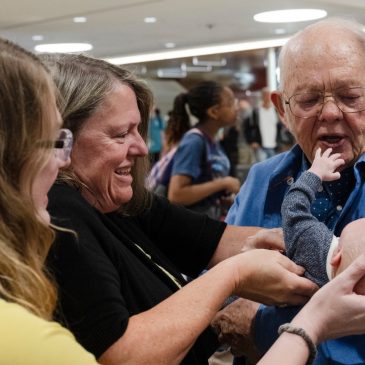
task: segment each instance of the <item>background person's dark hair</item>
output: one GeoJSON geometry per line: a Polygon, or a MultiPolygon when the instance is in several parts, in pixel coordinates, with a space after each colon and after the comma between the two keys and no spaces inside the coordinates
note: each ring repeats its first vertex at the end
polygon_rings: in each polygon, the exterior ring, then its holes
{"type": "Polygon", "coordinates": [[[174,101],[173,110],[169,112],[169,119],[168,119],[165,131],[165,136],[166,142],[168,149],[172,148],[174,146],[179,143],[185,133],[189,130],[191,126],[189,117],[185,109],[185,102],[186,94],[180,94],[175,97],[174,101]],[[185,115],[180,109],[180,107],[184,109],[185,115]],[[183,100],[179,100],[182,98],[183,100]]]}
{"type": "Polygon", "coordinates": [[[207,112],[209,108],[220,103],[221,99],[221,95],[224,87],[215,81],[205,81],[198,84],[187,92],[177,95],[174,100],[174,104],[166,127],[165,134],[168,147],[170,147],[178,143],[181,139],[185,132],[189,130],[191,126],[189,115],[186,108],[187,104],[192,115],[198,119],[199,123],[203,123],[207,118],[207,112]]]}
{"type": "MultiPolygon", "coordinates": [[[[185,95],[185,99],[183,98],[178,100],[182,102],[188,104],[191,114],[197,118],[199,122],[203,122],[207,117],[207,112],[209,108],[220,103],[221,95],[223,91],[224,87],[220,84],[214,81],[205,81],[198,84],[194,87],[189,90],[185,95]]],[[[186,114],[185,106],[179,110],[184,109],[186,114]]]]}

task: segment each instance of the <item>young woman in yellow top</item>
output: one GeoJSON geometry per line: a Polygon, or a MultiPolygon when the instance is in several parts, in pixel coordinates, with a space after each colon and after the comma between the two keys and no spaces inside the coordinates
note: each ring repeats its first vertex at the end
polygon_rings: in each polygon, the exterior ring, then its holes
{"type": "Polygon", "coordinates": [[[62,121],[55,102],[55,88],[47,70],[35,56],[10,42],[0,38],[0,281],[0,364],[13,365],[62,365],[66,364],[85,365],[96,364],[95,358],[84,350],[75,340],[71,333],[54,322],[50,322],[56,301],[56,291],[48,275],[44,270],[44,261],[54,237],[53,232],[49,226],[50,217],[46,209],[48,200],[47,194],[57,175],[60,168],[68,165],[72,142],[72,133],[61,128],[62,121]]]}

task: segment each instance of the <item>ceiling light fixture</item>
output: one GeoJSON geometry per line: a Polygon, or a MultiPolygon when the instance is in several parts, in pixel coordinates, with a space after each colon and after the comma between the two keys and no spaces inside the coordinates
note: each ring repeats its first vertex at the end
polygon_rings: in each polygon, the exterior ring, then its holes
{"type": "Polygon", "coordinates": [[[42,53],[72,53],[88,51],[92,49],[94,47],[90,44],[86,43],[56,43],[52,44],[40,44],[34,47],[35,51],[42,53]]]}
{"type": "Polygon", "coordinates": [[[271,11],[259,13],[254,15],[254,20],[258,22],[271,23],[275,23],[298,22],[319,19],[327,16],[327,11],[320,9],[287,9],[285,10],[281,10],[271,11]]]}
{"type": "Polygon", "coordinates": [[[166,44],[165,42],[165,47],[168,48],[175,48],[176,44],[172,42],[167,42],[166,44]]]}
{"type": "Polygon", "coordinates": [[[169,50],[151,53],[107,58],[105,60],[113,64],[117,64],[117,65],[138,63],[145,62],[180,58],[225,53],[242,51],[282,46],[287,42],[288,38],[277,38],[279,39],[274,39],[255,41],[248,42],[206,46],[194,48],[172,50],[168,51],[169,50]]]}
{"type": "Polygon", "coordinates": [[[187,76],[187,72],[183,70],[180,68],[161,68],[157,70],[157,76],[160,78],[184,78],[187,76]]]}
{"type": "Polygon", "coordinates": [[[157,18],[155,17],[145,17],[144,20],[145,23],[155,23],[157,20],[157,18]]]}
{"type": "Polygon", "coordinates": [[[285,34],[286,33],[286,29],[282,28],[278,28],[274,30],[275,34],[285,34]]]}
{"type": "Polygon", "coordinates": [[[42,35],[33,35],[32,38],[33,41],[42,41],[44,38],[44,36],[42,35]]]}
{"type": "Polygon", "coordinates": [[[79,17],[75,17],[73,18],[73,22],[78,23],[83,23],[87,22],[87,18],[83,16],[77,16],[79,17]]]}
{"type": "Polygon", "coordinates": [[[227,62],[225,58],[223,58],[220,60],[199,60],[198,57],[193,57],[192,63],[196,66],[208,66],[221,67],[226,66],[227,62]]]}
{"type": "Polygon", "coordinates": [[[192,65],[194,66],[189,66],[184,63],[181,64],[181,69],[186,72],[211,72],[212,70],[212,66],[208,65],[202,66],[198,66],[192,65]]]}

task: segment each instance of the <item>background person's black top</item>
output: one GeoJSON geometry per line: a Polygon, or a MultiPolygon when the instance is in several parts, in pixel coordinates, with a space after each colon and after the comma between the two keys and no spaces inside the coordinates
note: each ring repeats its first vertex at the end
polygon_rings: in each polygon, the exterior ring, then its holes
{"type": "MultiPolygon", "coordinates": [[[[75,335],[78,341],[98,358],[102,354],[123,335],[127,327],[129,317],[153,307],[179,289],[170,277],[154,263],[159,264],[184,285],[185,282],[180,272],[195,278],[205,268],[214,252],[226,226],[225,223],[212,220],[181,207],[173,206],[164,198],[156,198],[151,208],[139,217],[126,217],[114,213],[102,214],[87,203],[78,191],[66,185],[55,185],[49,194],[49,208],[54,223],[71,229],[77,232],[77,237],[69,233],[59,233],[49,255],[48,263],[59,287],[60,302],[58,313],[59,318],[75,335]],[[146,254],[152,256],[152,261],[146,254]]],[[[205,364],[218,345],[216,337],[208,328],[198,339],[181,364],[205,364]]]]}

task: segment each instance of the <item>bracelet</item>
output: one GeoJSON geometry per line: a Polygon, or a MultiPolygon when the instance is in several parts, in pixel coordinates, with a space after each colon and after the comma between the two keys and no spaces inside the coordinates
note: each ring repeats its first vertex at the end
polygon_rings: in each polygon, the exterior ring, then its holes
{"type": "Polygon", "coordinates": [[[306,364],[309,365],[313,362],[317,354],[317,349],[313,341],[309,335],[307,334],[303,328],[296,327],[291,325],[290,323],[286,323],[286,324],[281,325],[278,330],[278,334],[280,335],[284,332],[286,332],[300,336],[305,342],[308,348],[309,352],[309,356],[308,360],[306,364]]]}

